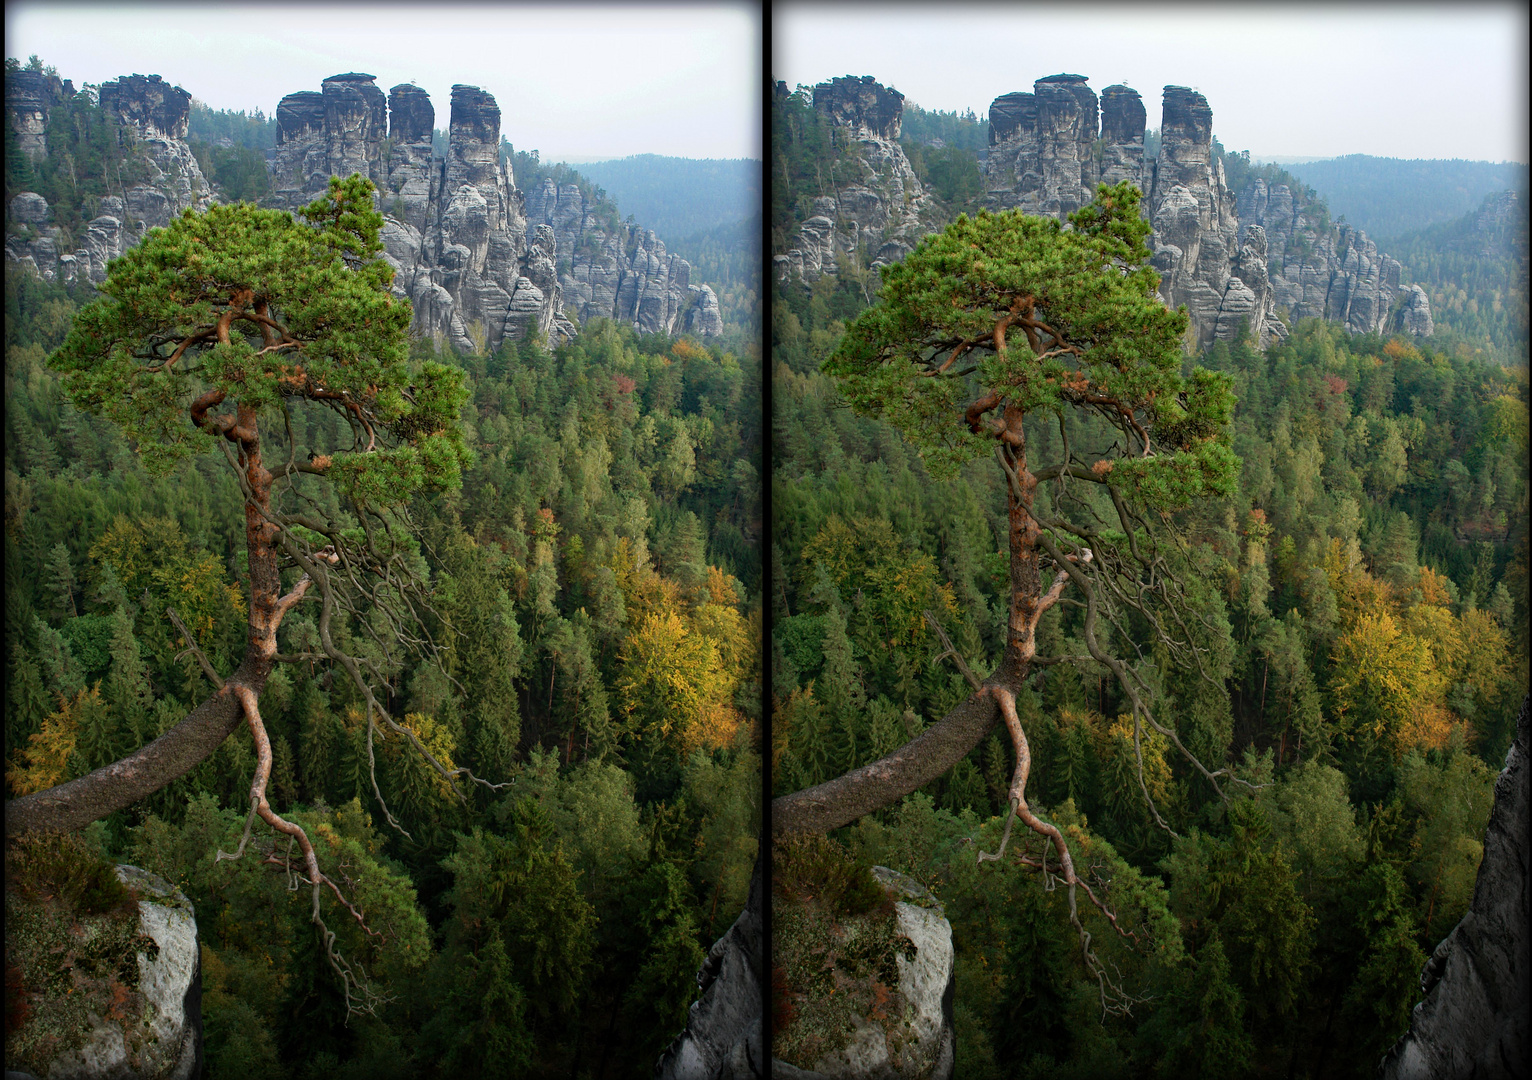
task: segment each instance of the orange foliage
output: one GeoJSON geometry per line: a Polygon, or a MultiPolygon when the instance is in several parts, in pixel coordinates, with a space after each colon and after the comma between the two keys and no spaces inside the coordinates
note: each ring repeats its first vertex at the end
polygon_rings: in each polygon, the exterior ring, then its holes
{"type": "Polygon", "coordinates": [[[1436,606],[1445,607],[1450,603],[1450,596],[1445,585],[1447,579],[1445,575],[1438,573],[1429,567],[1421,567],[1420,584],[1422,603],[1436,606]]]}
{"type": "Polygon", "coordinates": [[[675,359],[684,361],[689,360],[707,359],[709,355],[708,351],[683,337],[672,344],[671,353],[675,359]]]}
{"type": "Polygon", "coordinates": [[[77,713],[82,705],[99,705],[99,681],[93,688],[80,690],[73,699],[67,700],[60,695],[60,708],[43,720],[40,731],[29,735],[29,745],[18,749],[17,759],[7,765],[6,779],[15,795],[22,796],[48,789],[65,779],[69,759],[75,749],[78,733],[77,713]]]}

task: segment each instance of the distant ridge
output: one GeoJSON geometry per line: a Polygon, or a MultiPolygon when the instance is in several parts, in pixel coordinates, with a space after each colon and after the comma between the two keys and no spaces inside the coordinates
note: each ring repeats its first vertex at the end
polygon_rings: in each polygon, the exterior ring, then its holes
{"type": "Polygon", "coordinates": [[[1528,191],[1528,165],[1479,161],[1383,158],[1358,154],[1282,165],[1285,169],[1315,189],[1326,201],[1332,213],[1381,240],[1390,239],[1435,224],[1452,221],[1478,208],[1488,194],[1507,190],[1528,191]]]}
{"type": "Polygon", "coordinates": [[[612,160],[580,163],[574,166],[580,174],[602,187],[616,202],[624,215],[631,214],[669,244],[717,227],[738,224],[759,213],[761,162],[751,159],[691,159],[647,154],[612,160]]]}

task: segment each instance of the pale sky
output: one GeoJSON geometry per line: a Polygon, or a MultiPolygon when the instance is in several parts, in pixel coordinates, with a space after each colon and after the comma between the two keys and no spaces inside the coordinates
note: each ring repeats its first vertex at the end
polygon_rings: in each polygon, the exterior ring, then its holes
{"type": "Polygon", "coordinates": [[[994,98],[1013,91],[1031,91],[1036,79],[1059,73],[1084,74],[1095,91],[1120,82],[1140,92],[1151,128],[1160,126],[1162,89],[1167,84],[1190,86],[1204,93],[1213,112],[1213,132],[1228,150],[1251,150],[1252,157],[1370,155],[1528,162],[1528,10],[1523,4],[1429,6],[1165,5],[1120,6],[1103,3],[965,6],[777,3],[773,10],[773,77],[793,87],[847,75],[871,75],[927,110],[986,112],[994,98]]]}
{"type": "Polygon", "coordinates": [[[300,90],[318,91],[325,76],[354,71],[374,74],[381,89],[413,81],[429,92],[439,129],[448,127],[452,84],[477,85],[495,96],[502,112],[502,133],[521,150],[539,150],[544,160],[588,161],[646,153],[695,158],[756,158],[761,156],[761,18],[758,4],[697,4],[670,6],[567,4],[558,6],[305,4],[301,5],[6,3],[6,54],[24,61],[33,53],[79,87],[134,73],[159,75],[215,109],[260,109],[272,116],[282,96],[300,90]]]}

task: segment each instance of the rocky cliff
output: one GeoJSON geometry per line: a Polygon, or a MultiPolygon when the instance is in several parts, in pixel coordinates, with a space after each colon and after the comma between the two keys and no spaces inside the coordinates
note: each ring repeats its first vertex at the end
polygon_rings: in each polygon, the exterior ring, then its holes
{"type": "Polygon", "coordinates": [[[7,881],[7,964],[11,963],[13,947],[20,962],[14,987],[8,970],[8,999],[14,989],[20,1025],[7,1030],[7,1080],[96,1080],[196,1080],[203,1071],[200,947],[194,909],[182,891],[154,874],[133,866],[119,865],[115,875],[132,895],[136,912],[129,928],[115,913],[85,914],[61,900],[66,890],[54,887],[40,909],[7,881]],[[62,976],[41,969],[62,963],[62,976]]]}
{"type": "Polygon", "coordinates": [[[1469,911],[1431,956],[1420,978],[1426,998],[1415,1008],[1410,1027],[1381,1064],[1383,1080],[1457,1080],[1526,1077],[1529,1071],[1528,1015],[1532,1012],[1532,969],[1529,965],[1529,891],[1532,887],[1529,822],[1532,776],[1528,760],[1529,724],[1528,703],[1524,700],[1513,742],[1495,788],[1494,803],[1485,836],[1484,851],[1469,911]]]}
{"type": "Polygon", "coordinates": [[[990,107],[990,146],[984,162],[987,207],[1063,217],[1090,199],[1097,184],[1131,180],[1145,193],[1145,210],[1154,229],[1151,248],[1166,303],[1188,307],[1198,346],[1234,338],[1244,324],[1263,346],[1287,333],[1279,314],[1284,308],[1290,321],[1313,316],[1341,322],[1354,332],[1402,330],[1427,335],[1434,329],[1424,291],[1401,283],[1400,263],[1379,253],[1375,244],[1357,229],[1323,229],[1285,186],[1269,191],[1260,179],[1235,198],[1213,145],[1212,112],[1203,94],[1184,87],[1166,86],[1163,92],[1160,151],[1154,160],[1144,159],[1145,110],[1138,92],[1120,84],[1105,88],[1099,100],[1081,75],[1063,74],[1037,80],[1032,93],[1009,93],[996,98],[990,107]]]}
{"type": "Polygon", "coordinates": [[[1168,304],[1188,306],[1198,345],[1234,338],[1244,322],[1263,344],[1286,333],[1276,317],[1266,265],[1267,245],[1261,228],[1241,228],[1222,168],[1212,148],[1212,113],[1203,95],[1182,87],[1165,87],[1159,158],[1144,161],[1145,108],[1137,91],[1119,84],[1105,88],[1099,101],[1083,75],[1063,74],[1037,80],[1032,93],[1010,93],[995,99],[990,108],[990,148],[985,160],[986,205],[995,209],[1015,209],[1062,218],[1090,200],[1098,183],[1134,182],[1145,194],[1145,210],[1155,230],[1151,242],[1154,263],[1162,278],[1161,293],[1168,304]]]}
{"type": "Polygon", "coordinates": [[[413,303],[417,327],[468,349],[480,333],[490,348],[531,331],[557,340],[574,335],[572,319],[615,318],[647,332],[715,334],[723,332],[716,297],[708,286],[691,285],[687,261],[667,253],[655,234],[631,226],[603,227],[595,210],[572,184],[563,190],[549,183],[524,193],[500,155],[501,113],[494,96],[474,86],[453,86],[446,157],[435,158],[430,143],[436,115],[427,93],[409,83],[392,87],[386,99],[370,74],[349,73],[325,80],[320,91],[289,94],[278,107],[279,139],[272,158],[276,204],[295,209],[318,196],[332,176],[358,172],[374,180],[386,222],[383,237],[390,262],[396,267],[395,292],[413,303]]]}
{"type": "MultiPolygon", "coordinates": [[[[836,273],[845,259],[874,268],[903,259],[921,236],[933,230],[932,204],[899,144],[904,96],[867,76],[838,78],[814,87],[813,104],[816,114],[832,126],[833,138],[853,144],[861,166],[858,178],[835,183],[833,193],[816,199],[814,213],[801,224],[794,248],[774,257],[775,276],[784,281],[796,274],[808,285],[827,273],[836,273]]],[[[787,92],[780,84],[777,93],[787,92]]]]}
{"type": "Polygon", "coordinates": [[[73,97],[75,92],[72,82],[39,72],[26,70],[6,74],[4,102],[8,122],[17,136],[19,149],[28,159],[35,162],[45,157],[47,152],[46,129],[49,112],[54,104],[73,97]]]}
{"type": "MultiPolygon", "coordinates": [[[[277,144],[267,157],[274,188],[268,205],[296,212],[325,191],[331,176],[361,173],[377,186],[386,256],[397,272],[393,291],[413,304],[416,328],[466,350],[536,333],[555,341],[574,336],[576,320],[606,317],[631,323],[644,332],[720,334],[724,326],[714,290],[691,281],[691,267],[646,230],[618,223],[607,225],[577,190],[540,187],[529,202],[500,156],[501,113],[494,97],[476,86],[453,87],[446,158],[431,152],[435,112],[427,93],[414,85],[396,85],[386,98],[371,74],[352,72],[325,78],[320,90],[288,94],[277,107],[277,144]]],[[[8,220],[29,228],[6,239],[7,258],[50,280],[105,280],[107,262],[188,207],[204,208],[217,198],[186,143],[191,95],[156,76],[133,75],[102,86],[99,103],[142,143],[149,176],[117,196],[101,199],[101,212],[69,246],[41,195],[21,192],[7,208],[8,220]]],[[[25,71],[6,76],[6,114],[26,154],[45,156],[48,109],[73,89],[55,78],[25,71]]]]}
{"type": "Polygon", "coordinates": [[[731,928],[712,946],[697,977],[701,996],[689,1008],[687,1026],[664,1051],[655,1069],[655,1080],[762,1080],[768,1070],[762,1043],[762,983],[765,967],[763,920],[764,896],[762,859],[757,860],[746,905],[731,928]]]}
{"type": "Polygon", "coordinates": [[[710,286],[691,284],[689,262],[667,251],[654,232],[629,224],[609,222],[602,217],[601,207],[575,184],[558,185],[549,177],[526,195],[526,214],[535,227],[552,229],[558,258],[558,280],[566,313],[582,322],[600,316],[631,323],[645,333],[689,331],[704,336],[722,333],[723,324],[716,294],[710,286]]]}
{"type": "MultiPolygon", "coordinates": [[[[141,240],[149,228],[166,225],[188,207],[203,209],[212,203],[215,194],[185,142],[191,95],[156,76],[131,75],[100,86],[100,106],[138,140],[143,151],[148,177],[100,201],[99,214],[86,224],[83,235],[74,237],[72,251],[44,198],[28,191],[14,196],[7,208],[7,221],[32,227],[30,238],[7,234],[6,258],[53,282],[86,279],[97,284],[105,280],[107,262],[141,240]]],[[[71,84],[36,73],[22,72],[6,76],[6,116],[28,156],[39,159],[47,153],[45,132],[49,107],[73,93],[71,84]]]]}
{"type": "Polygon", "coordinates": [[[1364,232],[1343,224],[1328,229],[1321,226],[1319,211],[1286,184],[1271,185],[1257,177],[1239,194],[1238,213],[1242,219],[1263,226],[1268,238],[1271,285],[1276,305],[1286,309],[1290,320],[1314,317],[1340,322],[1354,333],[1405,331],[1429,336],[1434,327],[1425,293],[1417,286],[1403,286],[1401,263],[1379,252],[1376,245],[1364,232]]]}

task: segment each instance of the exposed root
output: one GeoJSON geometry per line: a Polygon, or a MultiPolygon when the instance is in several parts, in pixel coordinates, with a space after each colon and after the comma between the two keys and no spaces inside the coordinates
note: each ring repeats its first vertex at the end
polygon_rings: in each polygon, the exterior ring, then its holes
{"type": "Polygon", "coordinates": [[[298,881],[310,885],[312,894],[312,922],[319,928],[330,965],[340,979],[345,993],[348,1021],[351,1014],[364,1012],[375,1015],[376,1006],[384,1000],[335,948],[336,936],[322,918],[320,904],[321,886],[328,886],[366,933],[382,940],[382,935],[368,926],[363,915],[342,893],[337,884],[320,870],[316,852],[302,827],[279,816],[269,805],[265,794],[273,760],[270,741],[259,712],[256,692],[246,685],[234,682],[231,686],[243,709],[257,750],[257,763],[250,790],[251,808],[241,841],[235,853],[216,852],[215,861],[238,859],[243,855],[249,839],[254,819],[257,815],[275,830],[289,838],[288,855],[279,861],[271,854],[266,861],[284,865],[288,873],[289,887],[295,889],[298,881]],[[290,854],[294,843],[300,848],[307,877],[295,874],[291,866],[290,854]]]}
{"type": "Polygon", "coordinates": [[[1000,860],[1009,841],[1013,818],[1018,818],[1045,841],[1039,859],[1030,858],[1024,851],[1020,861],[1044,875],[1045,888],[1051,891],[1054,877],[1047,867],[1047,852],[1050,845],[1057,854],[1061,870],[1057,875],[1068,887],[1069,916],[1080,937],[1082,954],[1087,971],[1097,980],[1104,1015],[1130,1015],[1132,1005],[1142,1002],[1122,990],[1120,972],[1115,979],[1109,975],[1091,945],[1092,937],[1079,918],[1076,889],[1083,889],[1092,903],[1106,918],[1119,935],[1136,942],[1136,936],[1119,925],[1117,916],[1096,894],[1090,885],[1078,876],[1066,841],[1056,826],[1039,818],[1032,812],[1025,799],[1025,787],[1030,769],[1030,750],[1015,707],[1014,693],[1006,687],[992,684],[984,688],[998,703],[1016,751],[1016,764],[1009,792],[1009,807],[1000,846],[995,853],[978,852],[978,863],[1000,860]]]}

